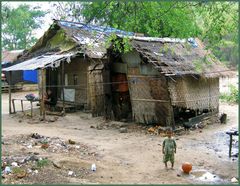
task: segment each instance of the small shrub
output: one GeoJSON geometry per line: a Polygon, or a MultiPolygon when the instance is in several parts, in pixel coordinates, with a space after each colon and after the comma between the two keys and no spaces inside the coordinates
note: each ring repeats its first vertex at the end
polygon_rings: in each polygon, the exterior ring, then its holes
{"type": "Polygon", "coordinates": [[[229,94],[225,93],[221,94],[220,97],[221,100],[231,103],[237,103],[239,102],[239,98],[238,94],[239,94],[238,88],[233,85],[229,85],[230,89],[230,93],[229,94]]]}

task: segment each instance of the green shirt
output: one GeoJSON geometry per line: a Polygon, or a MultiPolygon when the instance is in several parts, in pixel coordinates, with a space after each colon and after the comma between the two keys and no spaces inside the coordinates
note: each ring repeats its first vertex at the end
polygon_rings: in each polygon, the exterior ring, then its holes
{"type": "Polygon", "coordinates": [[[176,143],[174,139],[170,138],[166,138],[163,142],[163,146],[165,154],[173,154],[176,148],[176,143]]]}

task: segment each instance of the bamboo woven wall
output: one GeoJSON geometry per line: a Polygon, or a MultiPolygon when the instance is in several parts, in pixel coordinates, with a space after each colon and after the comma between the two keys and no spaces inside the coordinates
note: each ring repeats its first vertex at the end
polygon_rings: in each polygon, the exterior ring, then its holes
{"type": "Polygon", "coordinates": [[[145,124],[157,123],[164,126],[167,125],[171,125],[172,121],[172,115],[170,101],[166,82],[165,78],[156,77],[139,75],[139,68],[128,68],[128,78],[130,93],[132,108],[132,114],[135,121],[139,123],[147,123],[145,124]]]}
{"type": "Polygon", "coordinates": [[[170,80],[169,83],[169,89],[172,102],[172,105],[184,108],[186,108],[195,110],[200,109],[198,110],[211,109],[217,109],[219,105],[219,79],[217,78],[212,79],[202,78],[198,80],[193,78],[194,77],[186,77],[182,78],[174,79],[177,81],[175,82],[170,80]]]}

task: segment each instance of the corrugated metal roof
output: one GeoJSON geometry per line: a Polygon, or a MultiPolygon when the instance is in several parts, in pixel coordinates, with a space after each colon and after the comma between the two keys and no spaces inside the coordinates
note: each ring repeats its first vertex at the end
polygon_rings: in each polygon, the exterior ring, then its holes
{"type": "Polygon", "coordinates": [[[10,71],[27,70],[33,70],[40,69],[48,67],[58,67],[60,64],[60,62],[65,60],[69,61],[69,59],[70,57],[76,55],[73,53],[67,53],[69,54],[55,55],[44,55],[36,57],[18,64],[12,66],[7,68],[2,69],[2,71],[10,71]]]}

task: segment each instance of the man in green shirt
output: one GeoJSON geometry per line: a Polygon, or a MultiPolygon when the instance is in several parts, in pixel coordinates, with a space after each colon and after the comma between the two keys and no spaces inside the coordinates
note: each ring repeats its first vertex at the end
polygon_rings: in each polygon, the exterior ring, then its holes
{"type": "Polygon", "coordinates": [[[172,165],[172,170],[174,166],[174,153],[176,153],[176,143],[174,139],[172,137],[172,131],[170,130],[167,131],[167,137],[169,138],[164,139],[162,147],[162,153],[164,154],[163,161],[165,163],[165,167],[167,170],[167,162],[170,161],[172,165]]]}

